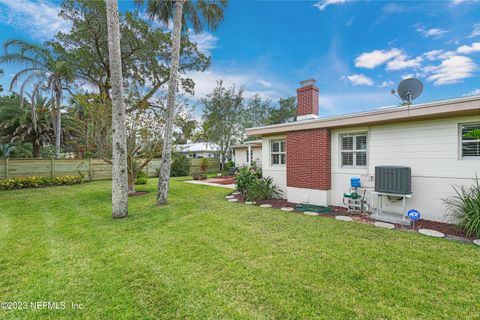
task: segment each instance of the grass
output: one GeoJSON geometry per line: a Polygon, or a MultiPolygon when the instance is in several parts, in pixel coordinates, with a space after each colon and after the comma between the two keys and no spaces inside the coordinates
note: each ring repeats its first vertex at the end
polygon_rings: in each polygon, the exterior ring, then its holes
{"type": "Polygon", "coordinates": [[[155,181],[151,180],[137,191],[151,190],[150,195],[132,198],[130,202],[130,217],[124,220],[111,220],[110,215],[110,182],[102,181],[77,186],[53,187],[44,189],[0,192],[0,301],[36,301],[67,302],[65,310],[0,310],[0,319],[64,318],[107,319],[207,319],[314,319],[360,318],[367,319],[455,319],[478,318],[480,309],[480,249],[476,246],[423,236],[419,234],[380,229],[371,226],[344,222],[227,202],[223,198],[229,190],[189,184],[175,178],[172,183],[169,206],[155,207],[155,181]],[[70,303],[82,304],[83,310],[71,309],[70,303]]]}

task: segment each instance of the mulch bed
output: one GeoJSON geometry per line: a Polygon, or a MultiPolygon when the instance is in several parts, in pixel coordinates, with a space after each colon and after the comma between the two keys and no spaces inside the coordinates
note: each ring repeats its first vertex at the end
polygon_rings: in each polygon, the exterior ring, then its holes
{"type": "Polygon", "coordinates": [[[203,181],[207,182],[214,183],[223,185],[234,184],[234,177],[232,176],[219,176],[221,177],[210,178],[203,181]]]}
{"type": "MultiPolygon", "coordinates": [[[[394,224],[396,229],[407,231],[410,231],[422,229],[432,229],[444,233],[447,237],[451,236],[457,240],[464,241],[469,239],[472,240],[476,237],[467,237],[464,231],[456,226],[451,224],[427,220],[421,219],[415,222],[414,227],[400,224],[394,224]]],[[[323,213],[317,215],[329,218],[334,218],[338,215],[350,216],[356,222],[368,224],[373,224],[377,221],[370,218],[369,214],[365,213],[356,213],[348,212],[348,209],[340,206],[330,206],[333,210],[329,214],[323,213]]],[[[279,209],[283,207],[288,207],[295,208],[296,203],[289,202],[285,199],[277,199],[273,200],[266,200],[258,201],[257,205],[266,204],[270,204],[274,208],[279,209]]],[[[233,195],[240,203],[244,203],[245,200],[243,195],[233,195]]],[[[299,211],[294,213],[300,213],[299,211]]]]}
{"type": "Polygon", "coordinates": [[[140,192],[129,193],[128,196],[131,197],[139,196],[144,195],[149,193],[150,192],[142,191],[138,191],[140,192]]]}

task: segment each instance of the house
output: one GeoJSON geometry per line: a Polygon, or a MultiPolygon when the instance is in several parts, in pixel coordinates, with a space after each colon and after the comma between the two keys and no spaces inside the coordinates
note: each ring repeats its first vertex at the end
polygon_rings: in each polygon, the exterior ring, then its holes
{"type": "Polygon", "coordinates": [[[262,153],[262,140],[256,140],[254,141],[247,141],[242,144],[233,145],[232,148],[233,158],[231,159],[235,162],[235,167],[248,166],[254,164],[258,167],[261,167],[262,153]]]}
{"type": "Polygon", "coordinates": [[[382,210],[395,213],[400,220],[405,214],[402,200],[406,200],[406,208],[419,210],[422,218],[437,221],[446,221],[444,198],[455,193],[451,185],[471,184],[476,174],[480,175],[480,141],[463,137],[464,133],[480,127],[480,95],[408,106],[394,107],[325,118],[318,118],[318,99],[319,91],[314,80],[301,81],[302,87],[297,90],[298,108],[296,122],[247,129],[247,136],[262,137],[262,168],[264,176],[270,176],[283,191],[285,198],[292,202],[344,206],[344,193],[349,191],[351,177],[359,177],[365,194],[364,206],[377,212],[383,199],[382,210]],[[404,197],[384,196],[375,192],[375,168],[382,165],[410,167],[411,171],[411,195],[404,197]]]}
{"type": "Polygon", "coordinates": [[[176,151],[186,155],[187,157],[192,158],[219,158],[219,152],[220,148],[215,144],[202,142],[203,143],[193,143],[189,144],[179,145],[175,147],[176,151]]]}

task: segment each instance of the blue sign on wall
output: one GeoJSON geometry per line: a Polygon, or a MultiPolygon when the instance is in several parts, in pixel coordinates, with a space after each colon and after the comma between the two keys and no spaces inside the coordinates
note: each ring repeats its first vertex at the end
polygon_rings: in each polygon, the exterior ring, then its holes
{"type": "Polygon", "coordinates": [[[414,209],[412,209],[407,212],[407,216],[412,220],[414,221],[419,220],[421,216],[420,212],[414,209]]]}

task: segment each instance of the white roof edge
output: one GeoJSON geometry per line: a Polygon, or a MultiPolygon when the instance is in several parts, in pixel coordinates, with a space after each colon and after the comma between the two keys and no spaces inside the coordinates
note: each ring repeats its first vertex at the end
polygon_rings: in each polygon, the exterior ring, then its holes
{"type": "MultiPolygon", "coordinates": [[[[465,97],[440,100],[407,106],[395,106],[365,111],[357,112],[334,116],[310,120],[305,120],[300,122],[296,122],[284,123],[266,126],[251,128],[247,128],[246,132],[248,136],[249,131],[265,130],[279,128],[292,127],[325,122],[336,120],[340,120],[348,118],[363,116],[383,114],[393,113],[408,110],[416,110],[443,105],[460,103],[467,102],[480,101],[480,94],[475,96],[469,96],[465,97]]],[[[433,111],[431,115],[435,114],[433,111]]]]}

